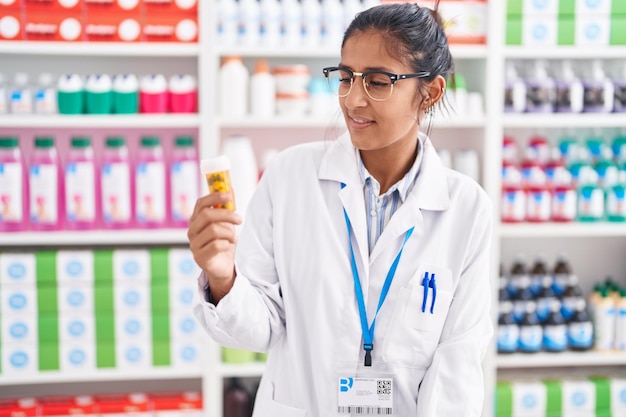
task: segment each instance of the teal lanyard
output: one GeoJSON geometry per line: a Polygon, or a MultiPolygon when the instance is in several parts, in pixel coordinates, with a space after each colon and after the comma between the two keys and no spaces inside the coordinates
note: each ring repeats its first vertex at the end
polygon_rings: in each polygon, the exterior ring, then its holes
{"type": "MultiPolygon", "coordinates": [[[[373,349],[373,341],[376,318],[385,300],[394,277],[405,245],[413,232],[414,227],[411,227],[406,233],[402,245],[387,274],[380,296],[378,304],[371,326],[368,327],[367,316],[363,293],[357,268],[351,236],[351,225],[347,213],[344,208],[344,215],[347,227],[349,244],[351,259],[351,267],[354,280],[354,285],[359,311],[363,337],[365,354],[364,366],[371,366],[371,352],[373,349]]],[[[342,188],[346,185],[342,184],[342,188]]]]}

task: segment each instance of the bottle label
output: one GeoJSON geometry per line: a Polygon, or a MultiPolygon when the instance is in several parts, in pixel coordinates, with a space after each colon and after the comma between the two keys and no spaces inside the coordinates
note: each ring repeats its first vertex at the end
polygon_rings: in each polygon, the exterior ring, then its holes
{"type": "Polygon", "coordinates": [[[569,324],[568,329],[568,344],[572,347],[585,349],[590,348],[593,342],[593,327],[591,322],[574,322],[569,324]]]}
{"type": "Polygon", "coordinates": [[[615,344],[616,309],[611,306],[600,306],[595,309],[594,314],[594,327],[596,331],[595,344],[597,349],[605,350],[609,350],[613,348],[615,344]]]}
{"type": "Polygon", "coordinates": [[[540,351],[542,343],[543,335],[542,327],[538,325],[532,325],[530,326],[520,326],[520,330],[519,345],[520,349],[524,351],[540,351]]]}
{"type": "Polygon", "coordinates": [[[539,298],[537,301],[537,312],[536,312],[538,319],[542,322],[546,320],[550,314],[551,310],[551,304],[557,299],[554,297],[548,297],[546,298],[539,298]]]}
{"type": "Polygon", "coordinates": [[[4,223],[9,222],[21,222],[23,219],[23,189],[22,168],[21,164],[12,162],[0,163],[0,221],[4,223]]]}
{"type": "Polygon", "coordinates": [[[161,222],[165,220],[165,170],[163,162],[148,162],[138,164],[136,170],[136,202],[137,220],[140,222],[161,222]]]}
{"type": "Polygon", "coordinates": [[[567,328],[565,324],[560,325],[551,325],[545,326],[544,331],[544,346],[546,350],[555,351],[561,351],[567,349],[567,328]]]}
{"type": "Polygon", "coordinates": [[[625,190],[622,186],[608,191],[607,196],[607,214],[611,216],[615,216],[626,217],[626,207],[625,190]]]}
{"type": "Polygon", "coordinates": [[[561,313],[566,320],[570,320],[573,316],[576,310],[576,306],[579,298],[575,297],[564,297],[562,301],[561,308],[561,313]]]}
{"type": "Polygon", "coordinates": [[[32,222],[42,224],[56,224],[58,220],[58,187],[57,166],[50,164],[37,164],[30,167],[29,177],[30,199],[29,197],[30,217],[32,222]]]}
{"type": "Polygon", "coordinates": [[[499,325],[498,330],[497,349],[501,352],[512,352],[516,351],[518,347],[519,337],[519,327],[513,323],[508,325],[499,325]]]}
{"type": "Polygon", "coordinates": [[[527,219],[531,221],[546,221],[550,219],[551,211],[551,207],[550,192],[543,190],[539,190],[537,191],[529,191],[527,199],[527,219]]]}
{"type": "Polygon", "coordinates": [[[583,187],[579,194],[579,198],[578,211],[581,217],[599,219],[604,215],[604,193],[600,188],[592,187],[583,187]]]}
{"type": "Polygon", "coordinates": [[[91,222],[95,220],[95,171],[93,162],[70,162],[66,168],[65,180],[66,192],[66,201],[67,219],[72,222],[91,222]]]}
{"type": "Polygon", "coordinates": [[[195,202],[198,196],[199,183],[198,182],[198,167],[196,163],[192,161],[182,161],[173,163],[171,169],[171,183],[172,189],[171,196],[172,218],[176,221],[183,221],[188,220],[191,215],[195,202]]]}
{"type": "Polygon", "coordinates": [[[552,218],[559,220],[574,220],[576,216],[576,194],[574,190],[558,190],[553,193],[552,204],[552,218]]]}
{"type": "Polygon", "coordinates": [[[524,192],[520,190],[504,190],[502,197],[502,221],[524,221],[526,214],[526,198],[524,192]]]}
{"type": "Polygon", "coordinates": [[[556,273],[553,281],[552,288],[556,295],[562,295],[564,292],[567,285],[569,281],[569,274],[557,273],[556,273]]]}
{"type": "Polygon", "coordinates": [[[131,216],[130,203],[130,171],[127,163],[108,163],[103,165],[102,170],[102,210],[103,220],[107,223],[125,223],[129,221],[131,216]]]}

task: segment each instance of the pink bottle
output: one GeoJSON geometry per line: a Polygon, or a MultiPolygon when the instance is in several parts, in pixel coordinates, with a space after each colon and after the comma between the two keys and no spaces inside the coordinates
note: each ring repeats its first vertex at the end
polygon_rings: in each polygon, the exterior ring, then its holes
{"type": "Polygon", "coordinates": [[[66,229],[95,229],[98,225],[98,207],[99,193],[96,172],[96,164],[90,137],[73,137],[65,167],[65,193],[66,229]]]}
{"type": "Polygon", "coordinates": [[[135,210],[136,226],[143,228],[157,228],[166,226],[168,216],[167,211],[168,191],[164,156],[159,137],[149,136],[141,138],[141,143],[136,160],[135,171],[135,210]]]}
{"type": "Polygon", "coordinates": [[[42,137],[35,138],[29,169],[29,201],[31,225],[33,230],[59,230],[61,226],[61,220],[64,216],[63,209],[63,190],[61,178],[61,168],[53,137],[42,137]]]}
{"type": "Polygon", "coordinates": [[[102,219],[103,227],[109,229],[118,229],[131,228],[133,216],[132,209],[132,195],[131,172],[128,148],[127,149],[124,137],[107,137],[100,172],[102,215],[102,219]]]}
{"type": "Polygon", "coordinates": [[[577,215],[577,194],[571,174],[566,170],[560,170],[555,172],[552,184],[552,202],[551,206],[552,216],[551,220],[557,222],[570,222],[575,220],[577,215]]]}
{"type": "Polygon", "coordinates": [[[168,84],[166,78],[161,74],[154,74],[152,75],[147,75],[141,78],[139,95],[140,109],[140,113],[166,113],[168,108],[168,84]]]}
{"type": "Polygon", "coordinates": [[[26,185],[24,163],[22,155],[19,147],[19,141],[17,137],[0,137],[0,231],[20,231],[26,229],[26,213],[27,215],[25,196],[26,185]]]}
{"type": "Polygon", "coordinates": [[[171,189],[170,207],[171,217],[171,225],[174,227],[186,228],[197,198],[199,194],[199,171],[197,154],[192,137],[184,136],[176,137],[175,146],[171,160],[169,172],[171,189]]]}
{"type": "Polygon", "coordinates": [[[188,74],[178,74],[173,76],[169,80],[168,88],[169,94],[169,110],[173,113],[197,113],[197,84],[195,78],[188,74]]]}

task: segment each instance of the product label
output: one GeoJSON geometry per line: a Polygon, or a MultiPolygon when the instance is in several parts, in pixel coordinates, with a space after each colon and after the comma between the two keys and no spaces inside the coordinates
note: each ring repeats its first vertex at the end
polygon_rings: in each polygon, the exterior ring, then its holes
{"type": "Polygon", "coordinates": [[[592,187],[583,187],[579,193],[578,210],[580,216],[593,219],[600,219],[604,213],[604,193],[600,188],[592,187]]]}
{"type": "Polygon", "coordinates": [[[32,165],[30,169],[29,180],[30,189],[29,190],[30,218],[33,223],[48,224],[56,224],[58,220],[58,181],[57,166],[49,164],[40,164],[36,165],[32,165]]]}
{"type": "Polygon", "coordinates": [[[561,351],[566,349],[567,345],[567,326],[564,324],[560,325],[550,325],[545,327],[544,332],[544,336],[543,341],[545,349],[552,351],[561,351]]]}
{"type": "Polygon", "coordinates": [[[130,199],[131,192],[130,189],[130,170],[128,164],[124,163],[108,163],[103,165],[102,170],[102,196],[103,220],[107,223],[124,223],[129,221],[131,216],[130,199]]]}
{"type": "Polygon", "coordinates": [[[23,187],[22,166],[18,163],[8,162],[10,163],[0,163],[0,222],[21,222],[23,219],[23,203],[22,199],[23,193],[23,187]]]}
{"type": "Polygon", "coordinates": [[[68,164],[65,175],[66,199],[66,210],[68,220],[72,222],[91,222],[95,220],[95,173],[94,164],[90,162],[73,162],[68,164]]]}
{"type": "Polygon", "coordinates": [[[165,220],[165,168],[162,162],[139,163],[136,169],[136,204],[137,220],[140,222],[161,222],[165,220]]]}
{"type": "Polygon", "coordinates": [[[592,346],[593,340],[593,327],[591,322],[585,322],[579,323],[575,322],[568,325],[568,343],[571,347],[578,348],[588,348],[592,346]]]}
{"type": "Polygon", "coordinates": [[[558,220],[573,220],[576,216],[576,194],[574,190],[555,190],[552,197],[552,218],[558,220]]]}
{"type": "Polygon", "coordinates": [[[527,220],[534,221],[546,221],[550,219],[551,213],[551,207],[550,192],[543,190],[539,190],[537,191],[529,191],[527,198],[527,220]]]}
{"type": "Polygon", "coordinates": [[[615,338],[616,309],[613,306],[601,305],[596,308],[594,312],[594,328],[596,332],[595,337],[595,349],[608,350],[614,348],[615,338]]]}
{"type": "Polygon", "coordinates": [[[519,327],[513,323],[509,325],[499,325],[498,330],[497,349],[501,352],[513,352],[517,350],[519,337],[519,327]]]}
{"type": "Polygon", "coordinates": [[[198,167],[196,163],[191,161],[185,161],[183,162],[177,162],[172,165],[171,172],[171,184],[172,188],[171,197],[172,216],[175,221],[179,221],[188,220],[193,210],[194,205],[198,195],[199,184],[198,183],[198,167]]]}
{"type": "Polygon", "coordinates": [[[502,212],[501,216],[503,221],[524,221],[526,214],[526,198],[524,192],[520,190],[504,190],[502,198],[502,212]]]}
{"type": "Polygon", "coordinates": [[[607,213],[609,216],[622,217],[626,217],[625,187],[615,187],[607,192],[607,213]]]}
{"type": "Polygon", "coordinates": [[[526,351],[537,351],[541,349],[543,334],[542,327],[539,325],[533,325],[531,326],[521,326],[520,331],[519,346],[521,350],[526,351]]]}

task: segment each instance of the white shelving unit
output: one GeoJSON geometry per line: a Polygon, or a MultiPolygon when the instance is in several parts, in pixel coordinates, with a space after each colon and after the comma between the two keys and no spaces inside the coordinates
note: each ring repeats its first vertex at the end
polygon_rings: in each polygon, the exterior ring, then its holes
{"type": "MultiPolygon", "coordinates": [[[[0,132],[34,128],[174,128],[197,129],[201,157],[215,156],[219,151],[222,138],[233,131],[270,132],[267,136],[293,135],[296,130],[308,141],[307,132],[312,132],[310,139],[322,140],[321,132],[330,127],[344,127],[342,118],[321,118],[221,119],[216,108],[217,74],[221,58],[227,55],[241,55],[249,66],[256,58],[267,58],[271,64],[308,63],[314,73],[327,64],[336,62],[340,51],[321,48],[309,50],[297,49],[234,48],[222,50],[214,38],[216,24],[215,1],[200,1],[199,8],[200,39],[197,45],[165,44],[129,44],[21,42],[0,42],[0,57],[9,72],[21,66],[31,67],[35,59],[50,60],[51,69],[71,67],[74,71],[108,71],[112,68],[143,73],[154,71],[155,65],[164,72],[183,70],[197,75],[199,82],[199,113],[195,115],[68,116],[34,117],[9,115],[0,117],[0,132]]],[[[601,260],[616,272],[626,270],[622,254],[626,248],[626,225],[609,223],[587,224],[499,224],[501,140],[505,130],[580,128],[626,128],[626,121],[621,115],[519,115],[503,114],[502,95],[504,84],[504,67],[507,59],[613,59],[626,56],[626,48],[536,48],[508,47],[504,45],[505,1],[488,0],[489,44],[485,46],[451,46],[458,69],[464,70],[469,86],[483,93],[485,107],[483,116],[460,119],[453,116],[433,121],[433,139],[436,145],[457,147],[470,146],[476,149],[482,162],[481,184],[494,202],[492,260],[493,295],[496,300],[499,263],[523,247],[532,255],[537,247],[551,251],[563,246],[595,254],[602,249],[601,260]],[[591,239],[594,245],[588,251],[580,248],[591,239]],[[601,245],[608,240],[612,249],[603,251],[601,245]]],[[[168,380],[202,378],[207,417],[221,417],[224,380],[231,377],[259,377],[264,369],[264,364],[235,365],[221,364],[221,348],[212,342],[207,342],[206,365],[201,369],[190,371],[118,372],[76,375],[45,374],[30,378],[0,378],[0,386],[8,387],[14,384],[55,384],[59,383],[157,379],[168,380]]],[[[0,248],[11,248],[101,245],[140,245],[145,244],[184,245],[187,241],[185,230],[142,230],[138,231],[114,231],[1,234],[0,248]]],[[[576,353],[497,356],[494,342],[484,362],[486,385],[485,417],[492,417],[494,389],[499,371],[514,372],[518,369],[565,367],[624,366],[626,357],[620,354],[576,353]]],[[[579,265],[589,261],[582,255],[575,260],[579,265]]],[[[269,142],[256,141],[255,146],[272,146],[269,142]]],[[[497,305],[494,301],[492,316],[495,321],[497,305]]]]}

